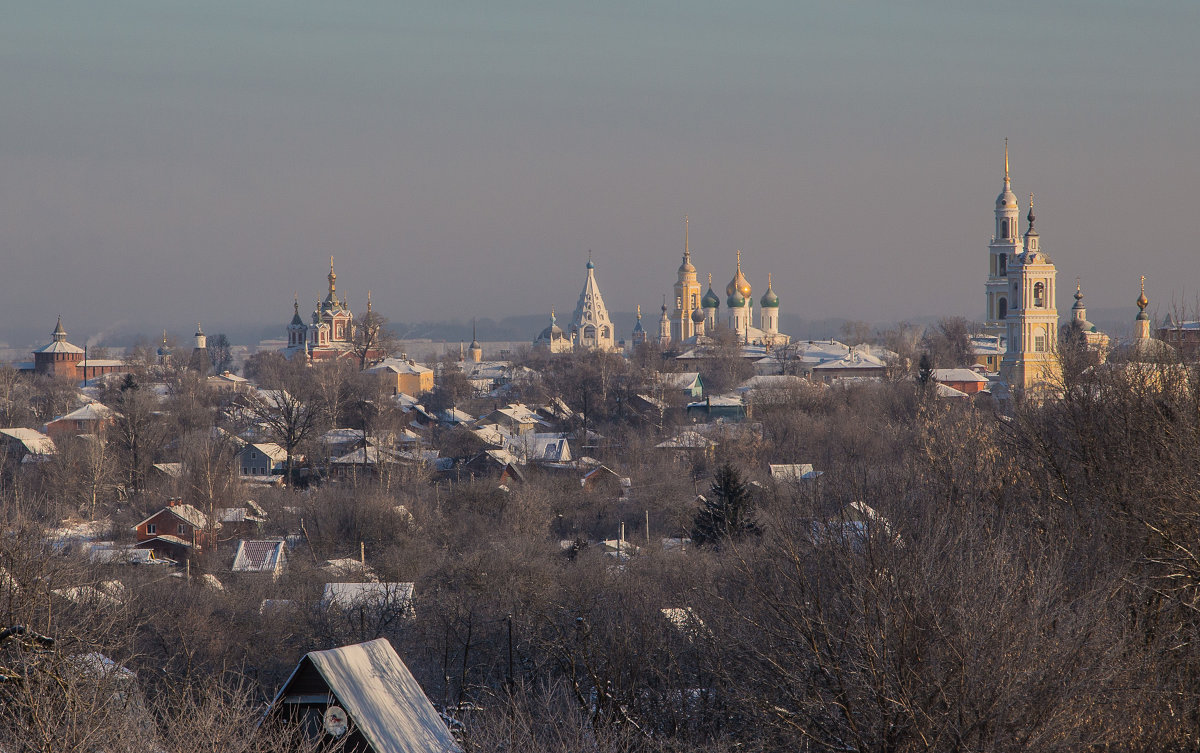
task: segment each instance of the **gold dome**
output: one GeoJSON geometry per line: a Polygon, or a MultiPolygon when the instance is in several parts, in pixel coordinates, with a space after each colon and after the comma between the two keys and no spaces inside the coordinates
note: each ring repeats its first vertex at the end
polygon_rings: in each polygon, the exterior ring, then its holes
{"type": "Polygon", "coordinates": [[[735,290],[744,298],[748,299],[752,291],[751,285],[741,270],[740,259],[740,249],[737,252],[737,269],[734,277],[727,286],[726,291],[727,296],[732,296],[735,290]]]}

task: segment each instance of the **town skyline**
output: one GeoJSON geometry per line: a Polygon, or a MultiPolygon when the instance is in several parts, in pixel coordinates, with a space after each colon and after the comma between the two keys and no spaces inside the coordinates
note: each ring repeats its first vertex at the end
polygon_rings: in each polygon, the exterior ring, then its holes
{"type": "Polygon", "coordinates": [[[695,264],[723,288],[741,248],[750,282],[761,292],[771,272],[787,316],[893,321],[939,315],[981,319],[992,199],[1001,186],[1004,138],[1010,139],[1013,186],[1024,214],[1032,190],[1045,243],[1064,280],[1057,304],[1064,311],[1077,275],[1093,311],[1132,310],[1139,275],[1146,274],[1153,307],[1192,307],[1190,200],[1200,169],[1185,126],[1199,115],[1188,32],[1199,11],[1184,4],[1166,4],[1152,15],[1110,6],[1016,6],[1012,10],[889,6],[867,3],[816,9],[758,5],[735,13],[701,5],[684,14],[619,6],[606,11],[511,9],[294,8],[285,20],[261,8],[165,9],[132,4],[109,10],[22,8],[5,30],[0,92],[24,106],[0,121],[0,220],[9,265],[0,294],[32,329],[49,331],[57,314],[85,337],[125,322],[136,331],[181,330],[195,322],[287,322],[293,291],[309,307],[332,252],[356,311],[371,289],[378,310],[397,321],[445,321],[563,313],[573,306],[589,249],[611,309],[652,314],[673,283],[688,214],[695,264]]]}

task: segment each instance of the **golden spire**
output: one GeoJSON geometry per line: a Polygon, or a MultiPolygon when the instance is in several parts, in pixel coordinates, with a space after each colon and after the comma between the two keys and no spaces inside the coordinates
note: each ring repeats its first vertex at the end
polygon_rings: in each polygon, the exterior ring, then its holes
{"type": "Polygon", "coordinates": [[[637,319],[640,320],[641,318],[641,313],[640,304],[638,304],[636,308],[637,312],[637,319]]]}
{"type": "Polygon", "coordinates": [[[1141,285],[1141,291],[1139,297],[1136,302],[1140,310],[1143,312],[1148,304],[1148,300],[1145,295],[1145,276],[1142,274],[1140,279],[1141,285]]]}
{"type": "Polygon", "coordinates": [[[330,270],[328,275],[329,289],[330,294],[333,294],[335,290],[336,275],[334,271],[334,258],[331,254],[330,261],[330,270]]]}
{"type": "Polygon", "coordinates": [[[741,271],[741,264],[740,266],[741,252],[739,248],[736,253],[737,261],[737,271],[740,275],[741,271]]]}
{"type": "Polygon", "coordinates": [[[687,215],[685,215],[685,249],[684,256],[685,260],[690,260],[689,226],[689,220],[687,215]]]}
{"type": "Polygon", "coordinates": [[[708,273],[708,283],[710,289],[712,286],[712,272],[708,273]]]}
{"type": "Polygon", "coordinates": [[[298,316],[298,292],[294,292],[294,314],[298,316]]]}
{"type": "Polygon", "coordinates": [[[368,289],[367,294],[367,312],[369,315],[372,311],[371,289],[368,289]]]}
{"type": "Polygon", "coordinates": [[[768,274],[768,289],[770,290],[772,287],[772,274],[770,271],[768,274]]]}

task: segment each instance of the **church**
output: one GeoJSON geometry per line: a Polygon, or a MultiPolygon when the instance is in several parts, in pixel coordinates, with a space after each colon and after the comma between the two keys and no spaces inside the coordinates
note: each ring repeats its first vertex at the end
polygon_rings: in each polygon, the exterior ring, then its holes
{"type": "MultiPolygon", "coordinates": [[[[294,299],[294,314],[287,328],[288,344],[282,351],[283,355],[290,359],[299,354],[311,361],[323,361],[358,355],[355,350],[354,339],[355,324],[354,317],[347,300],[338,298],[333,258],[330,256],[330,268],[327,276],[328,288],[326,297],[315,305],[309,325],[305,323],[299,312],[298,294],[294,299]]],[[[382,351],[368,353],[368,360],[374,360],[385,355],[382,351]]],[[[368,294],[367,312],[371,312],[370,294],[368,294]]]]}
{"type": "Polygon", "coordinates": [[[728,313],[725,321],[721,323],[720,310],[721,300],[712,289],[712,275],[708,279],[708,290],[702,296],[696,268],[691,262],[688,220],[685,216],[685,241],[682,261],[674,288],[675,298],[674,308],[669,313],[665,301],[659,324],[659,344],[664,347],[675,345],[693,345],[712,335],[718,326],[725,326],[736,335],[738,341],[745,345],[765,347],[769,349],[789,345],[791,337],[779,331],[779,299],[773,288],[773,282],[769,273],[767,289],[759,301],[759,326],[754,326],[752,287],[742,268],[741,250],[737,250],[735,274],[725,289],[728,313]]]}

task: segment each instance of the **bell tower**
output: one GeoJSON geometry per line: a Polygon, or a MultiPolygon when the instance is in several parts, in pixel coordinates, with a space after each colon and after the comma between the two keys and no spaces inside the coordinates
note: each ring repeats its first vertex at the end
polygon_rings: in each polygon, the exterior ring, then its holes
{"type": "Polygon", "coordinates": [[[1033,394],[1057,389],[1060,373],[1057,355],[1058,317],[1055,301],[1056,268],[1048,256],[1041,251],[1039,235],[1034,226],[1033,195],[1031,194],[1027,230],[1025,234],[1023,252],[1015,257],[1009,270],[1007,295],[1011,305],[1006,322],[1006,351],[1001,363],[1001,375],[1010,390],[1033,394]]]}
{"type": "Polygon", "coordinates": [[[1022,252],[1020,236],[1018,231],[1019,211],[1016,197],[1011,188],[1007,139],[1005,139],[1004,188],[996,199],[994,214],[994,230],[989,247],[989,270],[985,289],[986,297],[985,334],[1005,337],[1007,329],[1005,321],[1014,302],[1009,293],[1009,268],[1016,256],[1022,252]]]}

